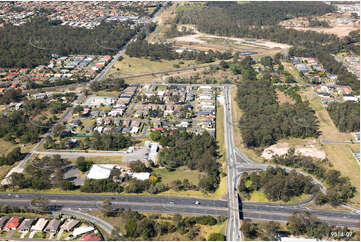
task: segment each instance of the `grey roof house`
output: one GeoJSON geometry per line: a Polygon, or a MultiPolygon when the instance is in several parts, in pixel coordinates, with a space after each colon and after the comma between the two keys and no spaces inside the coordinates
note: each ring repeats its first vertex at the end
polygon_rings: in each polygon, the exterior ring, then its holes
{"type": "Polygon", "coordinates": [[[22,223],[20,225],[18,229],[21,232],[30,231],[31,227],[33,224],[35,220],[33,219],[24,219],[22,223]]]}
{"type": "Polygon", "coordinates": [[[56,233],[57,232],[60,225],[60,220],[54,219],[52,219],[49,223],[45,229],[45,231],[52,233],[56,233]]]}

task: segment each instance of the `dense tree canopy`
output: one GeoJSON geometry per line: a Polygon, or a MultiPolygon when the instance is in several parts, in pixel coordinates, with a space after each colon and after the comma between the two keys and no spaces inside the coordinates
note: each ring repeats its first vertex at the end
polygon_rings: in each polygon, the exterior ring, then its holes
{"type": "Polygon", "coordinates": [[[115,24],[104,23],[91,30],[83,28],[75,28],[68,26],[54,25],[45,18],[35,18],[29,22],[20,26],[7,25],[0,29],[0,67],[31,67],[48,63],[52,54],[66,55],[75,54],[113,54],[139,31],[140,25],[132,29],[128,23],[115,24]]]}
{"type": "Polygon", "coordinates": [[[334,102],[328,105],[327,109],[336,127],[342,132],[352,132],[359,131],[360,129],[360,103],[358,102],[349,101],[342,103],[334,102]]]}
{"type": "Polygon", "coordinates": [[[219,165],[216,160],[218,156],[217,150],[218,148],[216,140],[206,132],[202,134],[187,133],[186,131],[176,130],[164,132],[159,140],[160,144],[165,148],[160,151],[159,162],[170,170],[185,165],[192,169],[196,169],[206,173],[206,175],[202,176],[199,184],[200,188],[206,191],[215,191],[219,183],[219,165]]]}
{"type": "Polygon", "coordinates": [[[355,195],[356,189],[351,183],[348,177],[341,176],[340,172],[336,170],[330,169],[325,168],[325,164],[328,160],[314,160],[310,157],[307,157],[296,154],[294,149],[290,149],[287,154],[280,156],[277,155],[273,157],[273,162],[280,165],[303,169],[306,172],[317,177],[319,179],[327,184],[328,188],[326,195],[318,194],[316,199],[316,203],[319,204],[329,203],[334,206],[340,205],[341,203],[346,202],[355,195]]]}
{"type": "Polygon", "coordinates": [[[240,193],[247,197],[254,191],[262,190],[265,194],[268,199],[272,201],[279,201],[281,200],[285,202],[289,201],[292,197],[299,196],[303,194],[309,194],[319,191],[312,183],[312,177],[306,177],[300,174],[293,170],[289,173],[286,172],[285,169],[277,168],[268,168],[265,172],[257,173],[253,173],[249,175],[242,176],[240,183],[239,188],[240,193]]]}
{"type": "Polygon", "coordinates": [[[244,142],[249,147],[269,146],[275,143],[278,139],[289,137],[317,137],[319,134],[318,120],[313,111],[307,102],[299,102],[295,104],[286,103],[278,105],[276,93],[270,81],[257,81],[243,81],[239,86],[237,94],[237,102],[239,106],[244,112],[240,120],[240,126],[244,142]]]}

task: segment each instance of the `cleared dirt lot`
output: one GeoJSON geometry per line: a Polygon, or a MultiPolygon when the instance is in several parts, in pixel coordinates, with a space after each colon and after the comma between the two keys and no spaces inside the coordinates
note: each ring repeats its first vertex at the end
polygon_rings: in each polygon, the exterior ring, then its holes
{"type": "Polygon", "coordinates": [[[178,45],[181,43],[190,43],[203,44],[209,46],[210,43],[213,43],[214,46],[224,47],[247,48],[265,48],[270,49],[274,48],[285,49],[292,47],[289,45],[263,40],[251,40],[240,38],[229,37],[212,35],[203,33],[197,31],[195,34],[176,37],[169,40],[173,42],[178,45]]]}
{"type": "MultiPolygon", "coordinates": [[[[322,150],[316,148],[315,145],[309,145],[305,146],[294,146],[296,154],[298,154],[315,158],[322,159],[326,158],[326,153],[322,150]]],[[[282,155],[286,154],[291,147],[288,143],[279,143],[266,148],[262,153],[262,157],[266,159],[271,159],[273,155],[282,155]]]]}

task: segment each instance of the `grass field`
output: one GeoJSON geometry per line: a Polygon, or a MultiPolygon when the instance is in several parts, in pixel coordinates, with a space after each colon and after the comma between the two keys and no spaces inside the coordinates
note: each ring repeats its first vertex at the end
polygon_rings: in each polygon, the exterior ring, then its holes
{"type": "MultiPolygon", "coordinates": [[[[216,137],[219,148],[218,150],[220,157],[218,160],[222,166],[223,172],[226,173],[226,156],[225,147],[224,126],[224,109],[223,105],[218,105],[217,107],[216,122],[216,137]]],[[[227,189],[227,177],[221,175],[221,178],[220,183],[218,188],[215,192],[214,195],[219,198],[226,199],[227,189]]]]}
{"type": "Polygon", "coordinates": [[[21,148],[21,152],[25,153],[30,151],[34,146],[36,144],[14,144],[10,142],[6,141],[2,139],[0,139],[0,155],[5,155],[13,149],[19,146],[21,148]]]}
{"type": "Polygon", "coordinates": [[[3,179],[7,174],[13,166],[5,165],[1,166],[0,167],[0,179],[3,179]]]}
{"type": "Polygon", "coordinates": [[[112,76],[115,77],[119,77],[129,75],[149,73],[166,71],[173,70],[181,68],[185,68],[195,64],[195,62],[190,60],[183,60],[184,64],[180,64],[180,60],[168,60],[152,61],[148,59],[131,57],[124,55],[122,61],[117,61],[110,71],[107,73],[106,77],[112,76]],[[175,67],[174,65],[179,65],[179,67],[175,67]]]}
{"type": "Polygon", "coordinates": [[[198,185],[199,179],[199,178],[202,173],[196,170],[191,170],[185,167],[180,167],[173,171],[169,171],[165,168],[160,169],[156,169],[151,173],[161,177],[161,182],[165,184],[170,184],[171,182],[179,179],[183,181],[183,179],[188,179],[190,183],[195,184],[193,185],[198,185]]]}

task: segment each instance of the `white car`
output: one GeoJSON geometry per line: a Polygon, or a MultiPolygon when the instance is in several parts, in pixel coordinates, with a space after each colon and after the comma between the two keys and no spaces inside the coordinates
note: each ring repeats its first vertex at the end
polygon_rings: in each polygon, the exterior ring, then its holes
{"type": "Polygon", "coordinates": [[[201,203],[198,201],[199,200],[195,201],[195,205],[199,205],[201,203]]]}

